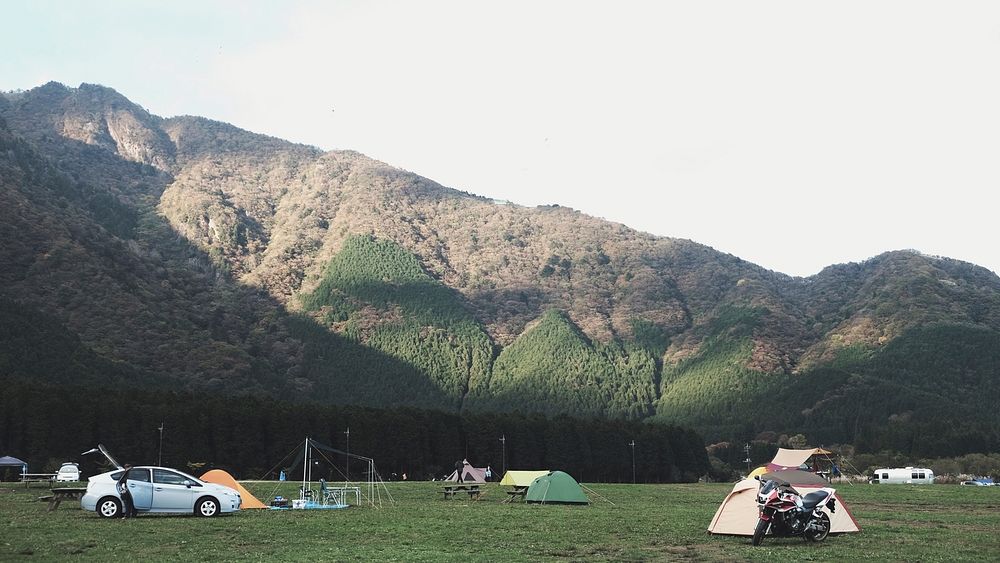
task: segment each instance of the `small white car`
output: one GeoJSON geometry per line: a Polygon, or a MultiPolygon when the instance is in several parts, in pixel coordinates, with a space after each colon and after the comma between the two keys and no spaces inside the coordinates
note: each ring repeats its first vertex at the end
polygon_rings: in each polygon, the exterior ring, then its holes
{"type": "MultiPolygon", "coordinates": [[[[149,466],[139,466],[128,469],[127,484],[138,513],[179,513],[210,517],[239,510],[242,500],[238,491],[223,485],[205,482],[175,469],[149,466]]],[[[100,517],[111,518],[123,516],[123,505],[116,487],[118,479],[123,475],[124,468],[89,477],[87,490],[79,503],[84,511],[95,511],[100,517]]]]}
{"type": "Polygon", "coordinates": [[[80,480],[80,471],[77,463],[67,462],[62,464],[57,473],[55,480],[58,482],[75,482],[80,480]]]}

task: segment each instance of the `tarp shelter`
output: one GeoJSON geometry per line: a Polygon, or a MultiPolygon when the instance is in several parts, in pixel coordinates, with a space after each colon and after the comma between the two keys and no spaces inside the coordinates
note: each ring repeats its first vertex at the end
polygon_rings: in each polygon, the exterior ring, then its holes
{"type": "MultiPolygon", "coordinates": [[[[462,471],[463,477],[463,482],[470,483],[486,483],[486,476],[485,478],[487,467],[480,468],[474,467],[465,460],[462,471]]],[[[457,482],[458,470],[454,470],[446,479],[448,481],[452,481],[457,482]]]]}
{"type": "Polygon", "coordinates": [[[524,487],[528,487],[537,478],[547,475],[551,471],[547,470],[521,471],[523,470],[508,470],[499,484],[507,486],[524,487]]]}
{"type": "Polygon", "coordinates": [[[556,504],[589,504],[589,500],[576,480],[566,473],[561,471],[552,471],[533,480],[528,489],[525,498],[526,502],[531,503],[556,504]]]}
{"type": "MultiPolygon", "coordinates": [[[[719,507],[708,528],[709,533],[718,534],[752,536],[759,517],[756,499],[759,483],[756,479],[749,478],[737,483],[719,507]]],[[[813,473],[797,470],[785,470],[762,475],[760,479],[778,479],[789,484],[803,496],[829,485],[826,481],[813,473]]],[[[831,514],[828,509],[824,508],[831,519],[831,533],[839,533],[860,532],[860,527],[841,497],[835,493],[837,503],[835,512],[831,514]]]]}
{"type": "Polygon", "coordinates": [[[255,497],[241,485],[227,472],[222,470],[216,469],[207,472],[201,476],[201,480],[230,487],[238,491],[242,500],[241,509],[266,509],[268,507],[255,497]]]}
{"type": "Polygon", "coordinates": [[[768,466],[768,470],[792,469],[796,469],[807,462],[811,458],[816,455],[825,456],[830,456],[832,452],[819,448],[803,449],[790,449],[780,448],[768,466]]]}

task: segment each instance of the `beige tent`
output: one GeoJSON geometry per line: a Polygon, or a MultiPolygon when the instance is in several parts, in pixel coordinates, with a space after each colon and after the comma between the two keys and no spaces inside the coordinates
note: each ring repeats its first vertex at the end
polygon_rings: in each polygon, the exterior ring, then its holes
{"type": "Polygon", "coordinates": [[[499,484],[502,485],[524,487],[530,486],[535,479],[542,476],[548,475],[551,472],[547,470],[531,471],[517,471],[511,470],[506,472],[499,484]]]}
{"type": "MultiPolygon", "coordinates": [[[[759,484],[756,479],[750,478],[737,483],[719,507],[707,530],[714,534],[741,535],[752,536],[758,520],[758,509],[756,501],[756,494],[759,484]]],[[[828,485],[822,478],[810,473],[794,470],[789,470],[773,473],[769,473],[761,477],[763,479],[770,475],[789,483],[802,495],[818,490],[828,485]]],[[[860,532],[860,527],[841,497],[835,493],[836,502],[836,512],[830,513],[828,509],[824,508],[831,519],[831,533],[839,533],[860,532]]]]}

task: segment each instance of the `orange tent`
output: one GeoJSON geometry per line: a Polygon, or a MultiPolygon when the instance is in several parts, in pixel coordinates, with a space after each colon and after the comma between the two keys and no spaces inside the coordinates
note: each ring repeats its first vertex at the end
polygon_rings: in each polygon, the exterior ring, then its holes
{"type": "Polygon", "coordinates": [[[207,472],[201,476],[201,480],[230,487],[238,491],[242,500],[241,509],[265,509],[268,507],[255,497],[241,485],[226,471],[216,469],[207,472]]]}

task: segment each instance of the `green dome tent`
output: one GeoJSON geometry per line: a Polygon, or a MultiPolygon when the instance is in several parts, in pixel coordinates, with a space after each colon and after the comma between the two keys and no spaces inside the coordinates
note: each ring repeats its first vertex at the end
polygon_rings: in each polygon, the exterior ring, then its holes
{"type": "Polygon", "coordinates": [[[528,503],[563,504],[589,504],[589,500],[575,479],[563,471],[554,471],[534,479],[528,489],[525,499],[528,503]]]}

